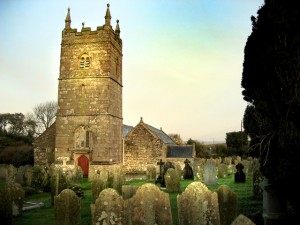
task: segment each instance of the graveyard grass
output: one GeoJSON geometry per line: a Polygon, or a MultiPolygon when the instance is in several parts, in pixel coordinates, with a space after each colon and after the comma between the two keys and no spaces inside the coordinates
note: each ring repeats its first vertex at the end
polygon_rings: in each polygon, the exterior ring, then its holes
{"type": "MultiPolygon", "coordinates": [[[[216,185],[211,186],[207,186],[210,190],[215,191],[221,184],[227,185],[237,194],[238,198],[238,214],[243,214],[253,220],[253,222],[258,222],[260,219],[262,211],[262,200],[256,200],[253,196],[253,191],[252,174],[248,173],[246,179],[246,183],[234,183],[234,175],[230,175],[226,178],[219,178],[216,185]]],[[[51,197],[49,192],[41,192],[41,193],[25,196],[25,201],[32,202],[43,202],[44,204],[43,208],[34,209],[27,211],[23,212],[22,216],[18,217],[14,217],[13,225],[54,225],[54,210],[51,204],[51,197]]],[[[84,197],[81,202],[82,225],[91,225],[92,221],[91,216],[90,204],[92,203],[92,198],[91,183],[86,179],[88,178],[83,178],[83,181],[78,184],[84,192],[84,197]]],[[[169,193],[170,199],[170,203],[172,212],[173,220],[174,225],[180,224],[178,223],[177,206],[177,195],[181,193],[169,193]]],[[[143,180],[133,180],[125,183],[125,184],[139,186],[150,182],[143,180]]],[[[189,180],[181,180],[181,187],[182,193],[188,185],[195,181],[189,180]]]]}

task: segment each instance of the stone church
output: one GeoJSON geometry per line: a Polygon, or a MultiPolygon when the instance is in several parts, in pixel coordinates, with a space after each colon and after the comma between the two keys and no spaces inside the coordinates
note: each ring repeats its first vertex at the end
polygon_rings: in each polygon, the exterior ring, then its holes
{"type": "MultiPolygon", "coordinates": [[[[104,25],[92,31],[90,27],[84,27],[84,22],[80,31],[71,27],[71,21],[70,8],[68,10],[62,35],[60,61],[60,71],[58,81],[58,108],[55,123],[36,139],[34,143],[34,156],[35,164],[40,165],[53,163],[72,166],[79,165],[86,176],[92,169],[93,171],[107,167],[125,165],[128,172],[140,172],[146,168],[147,164],[153,164],[162,158],[166,158],[167,146],[176,145],[163,131],[145,125],[144,134],[139,126],[134,128],[129,126],[123,125],[122,106],[122,40],[120,36],[120,29],[118,19],[114,30],[111,24],[111,17],[109,4],[107,5],[104,25]],[[143,137],[150,137],[146,142],[140,141],[141,147],[134,141],[140,139],[136,136],[143,137]],[[151,145],[151,141],[156,142],[151,145]]],[[[186,150],[181,151],[187,153],[184,158],[193,158],[194,154],[193,146],[186,146],[186,150]]]]}

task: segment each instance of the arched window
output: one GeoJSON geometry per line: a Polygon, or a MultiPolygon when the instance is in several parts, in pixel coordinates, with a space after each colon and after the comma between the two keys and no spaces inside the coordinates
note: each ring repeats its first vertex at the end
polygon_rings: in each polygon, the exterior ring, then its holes
{"type": "Polygon", "coordinates": [[[90,65],[90,58],[88,54],[84,53],[85,54],[81,55],[80,60],[80,69],[89,69],[90,65]]]}
{"type": "Polygon", "coordinates": [[[89,131],[87,127],[83,126],[79,126],[75,131],[75,148],[90,148],[91,146],[91,140],[90,142],[91,136],[91,131],[89,131]]]}

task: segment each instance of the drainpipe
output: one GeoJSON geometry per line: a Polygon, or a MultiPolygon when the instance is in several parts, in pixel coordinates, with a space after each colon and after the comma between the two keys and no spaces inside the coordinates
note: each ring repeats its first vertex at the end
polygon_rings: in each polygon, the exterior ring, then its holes
{"type": "Polygon", "coordinates": [[[125,142],[123,137],[122,139],[122,144],[123,142],[122,147],[122,152],[123,150],[122,159],[122,163],[124,166],[124,144],[125,142]]]}

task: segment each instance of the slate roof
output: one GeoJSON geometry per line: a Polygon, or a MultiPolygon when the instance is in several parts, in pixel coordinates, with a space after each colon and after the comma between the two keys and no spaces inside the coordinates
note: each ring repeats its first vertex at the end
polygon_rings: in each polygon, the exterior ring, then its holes
{"type": "Polygon", "coordinates": [[[133,128],[133,126],[131,126],[123,124],[123,128],[122,137],[123,139],[133,128]]]}
{"type": "MultiPolygon", "coordinates": [[[[176,145],[176,143],[166,134],[160,129],[158,129],[152,126],[145,123],[141,123],[143,124],[151,131],[156,135],[157,135],[159,139],[163,141],[164,144],[172,144],[176,145]]],[[[123,124],[123,129],[122,136],[123,138],[135,127],[127,125],[123,124]]]]}
{"type": "Polygon", "coordinates": [[[191,145],[170,145],[168,146],[167,147],[167,153],[166,157],[169,158],[192,158],[193,156],[193,146],[191,145]]]}
{"type": "Polygon", "coordinates": [[[147,124],[144,124],[153,132],[166,144],[176,144],[170,137],[161,130],[151,126],[147,124]]]}

